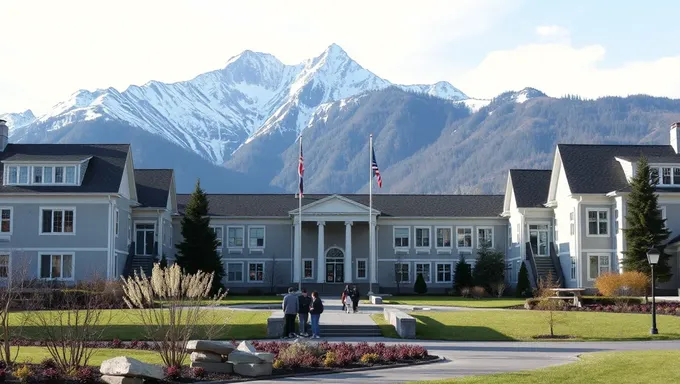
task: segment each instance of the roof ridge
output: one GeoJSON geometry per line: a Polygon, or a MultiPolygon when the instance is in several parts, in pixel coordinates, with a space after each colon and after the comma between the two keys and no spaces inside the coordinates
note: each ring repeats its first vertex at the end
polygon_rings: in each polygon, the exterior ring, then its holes
{"type": "MultiPolygon", "coordinates": [[[[428,196],[434,196],[455,197],[460,196],[483,197],[487,196],[492,197],[504,196],[504,194],[420,194],[413,193],[409,194],[373,194],[373,196],[393,196],[397,197],[402,196],[415,196],[419,197],[428,196]]],[[[296,193],[207,193],[208,196],[285,196],[287,195],[296,196],[296,193]]],[[[307,194],[304,196],[324,196],[326,197],[335,195],[342,196],[369,196],[369,194],[356,194],[334,193],[314,193],[312,194],[307,194]]],[[[177,195],[191,195],[191,191],[187,193],[177,193],[177,195]]]]}
{"type": "Polygon", "coordinates": [[[594,147],[598,146],[621,147],[648,147],[646,148],[653,147],[670,147],[670,144],[588,144],[568,143],[561,143],[557,146],[589,146],[594,147]]]}

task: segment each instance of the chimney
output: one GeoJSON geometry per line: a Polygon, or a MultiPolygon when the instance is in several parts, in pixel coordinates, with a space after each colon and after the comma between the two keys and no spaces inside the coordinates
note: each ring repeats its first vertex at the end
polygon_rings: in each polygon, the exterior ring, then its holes
{"type": "Polygon", "coordinates": [[[680,154],[680,131],[680,122],[676,122],[671,125],[670,132],[670,144],[673,148],[676,154],[680,154]]]}
{"type": "Polygon", "coordinates": [[[9,131],[9,129],[7,125],[5,120],[0,119],[0,152],[4,151],[8,143],[9,131]]]}

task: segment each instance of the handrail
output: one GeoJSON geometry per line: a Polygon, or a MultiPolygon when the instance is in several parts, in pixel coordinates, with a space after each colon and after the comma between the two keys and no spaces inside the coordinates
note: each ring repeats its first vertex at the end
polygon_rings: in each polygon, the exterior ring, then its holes
{"type": "Polygon", "coordinates": [[[558,276],[558,284],[560,288],[564,288],[566,282],[566,278],[563,272],[559,258],[557,255],[556,246],[554,242],[550,242],[550,256],[555,269],[558,276]]]}
{"type": "Polygon", "coordinates": [[[528,272],[530,273],[530,281],[532,282],[533,288],[538,288],[538,276],[535,258],[532,247],[530,242],[526,242],[525,247],[526,259],[529,263],[529,268],[528,272]]]}
{"type": "Polygon", "coordinates": [[[130,276],[132,273],[131,268],[132,270],[132,261],[135,255],[135,243],[134,241],[130,243],[126,260],[123,271],[123,276],[126,277],[130,276]]]}

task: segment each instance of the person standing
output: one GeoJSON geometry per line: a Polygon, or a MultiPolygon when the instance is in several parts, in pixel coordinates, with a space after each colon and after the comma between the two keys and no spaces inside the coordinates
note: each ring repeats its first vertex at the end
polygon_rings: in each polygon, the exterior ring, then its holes
{"type": "Polygon", "coordinates": [[[285,318],[285,323],[284,338],[292,338],[296,337],[295,332],[295,319],[298,313],[299,309],[299,301],[297,296],[294,292],[294,288],[290,287],[288,290],[288,294],[284,296],[282,306],[285,318]]]}
{"type": "Polygon", "coordinates": [[[312,291],[312,300],[310,312],[311,317],[312,337],[317,339],[320,338],[320,325],[319,327],[320,317],[321,313],[323,313],[324,307],[322,302],[319,296],[317,291],[312,291]]]}
{"type": "Polygon", "coordinates": [[[346,308],[346,299],[350,294],[350,292],[349,285],[346,285],[341,295],[341,299],[342,307],[343,312],[349,309],[346,308]]]}
{"type": "Polygon", "coordinates": [[[356,313],[358,309],[358,306],[360,298],[360,294],[358,288],[355,286],[353,286],[352,289],[350,296],[353,306],[353,312],[356,313]]]}
{"type": "Polygon", "coordinates": [[[299,334],[306,337],[309,336],[307,329],[307,323],[309,315],[310,307],[312,300],[307,293],[307,291],[304,287],[301,291],[302,295],[298,297],[299,305],[298,313],[299,323],[299,334]]]}

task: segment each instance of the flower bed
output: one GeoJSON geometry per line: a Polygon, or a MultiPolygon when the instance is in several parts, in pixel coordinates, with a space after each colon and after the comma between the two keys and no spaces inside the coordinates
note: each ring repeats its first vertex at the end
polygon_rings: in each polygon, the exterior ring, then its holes
{"type": "MultiPolygon", "coordinates": [[[[564,311],[606,312],[627,313],[651,313],[652,309],[652,303],[644,304],[637,300],[619,306],[612,298],[602,298],[602,299],[584,303],[581,308],[565,304],[564,311]]],[[[674,302],[656,302],[656,308],[657,314],[680,316],[680,303],[674,302]]],[[[536,306],[538,299],[527,299],[527,307],[532,310],[537,310],[536,306]]]]}
{"type": "MultiPolygon", "coordinates": [[[[354,344],[348,343],[308,342],[292,343],[275,341],[269,342],[256,342],[252,345],[259,351],[275,354],[272,376],[293,376],[299,374],[322,373],[330,373],[359,368],[374,367],[386,367],[396,365],[413,364],[436,360],[438,356],[431,356],[423,346],[404,344],[387,346],[383,343],[369,344],[365,342],[354,344]]],[[[88,367],[66,374],[58,371],[54,362],[48,359],[39,364],[18,364],[10,369],[0,368],[0,382],[17,381],[24,377],[24,382],[45,383],[98,383],[100,375],[98,368],[88,367]]],[[[234,374],[209,373],[202,369],[185,366],[181,368],[165,368],[166,383],[212,381],[233,381],[242,380],[241,376],[234,374]]],[[[92,343],[93,348],[121,348],[121,355],[125,355],[124,349],[155,350],[154,343],[138,342],[121,342],[113,339],[113,341],[92,343]]],[[[16,344],[24,346],[41,346],[40,341],[17,340],[16,344]]]]}

